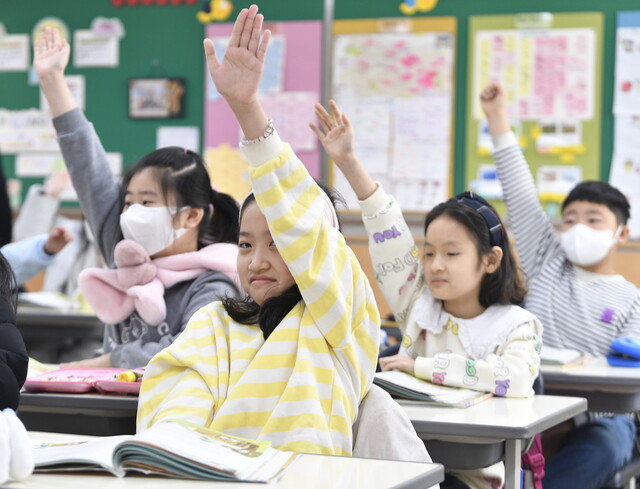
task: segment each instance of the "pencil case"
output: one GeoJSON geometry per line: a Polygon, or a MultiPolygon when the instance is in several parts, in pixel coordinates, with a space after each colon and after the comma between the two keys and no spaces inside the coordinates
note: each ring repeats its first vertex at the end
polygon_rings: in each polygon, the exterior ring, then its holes
{"type": "Polygon", "coordinates": [[[606,356],[608,364],[612,366],[631,367],[640,367],[640,339],[629,337],[621,337],[613,340],[610,347],[611,351],[606,356]]]}
{"type": "Polygon", "coordinates": [[[58,369],[27,378],[24,385],[24,389],[29,392],[51,392],[74,393],[83,393],[95,391],[106,393],[127,394],[139,394],[143,369],[130,370],[122,368],[74,368],[72,369],[58,369]],[[116,380],[121,378],[125,380],[116,380]]]}

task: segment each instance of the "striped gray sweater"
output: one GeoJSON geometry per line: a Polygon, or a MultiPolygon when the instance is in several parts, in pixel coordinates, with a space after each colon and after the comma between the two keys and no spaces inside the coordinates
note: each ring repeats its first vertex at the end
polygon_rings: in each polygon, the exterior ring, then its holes
{"type": "Polygon", "coordinates": [[[544,212],[538,198],[537,191],[531,172],[513,134],[507,133],[494,139],[494,156],[506,203],[511,231],[515,238],[521,266],[525,274],[529,291],[526,299],[525,308],[537,316],[543,324],[543,342],[549,346],[563,348],[571,348],[593,355],[605,355],[613,338],[623,336],[640,337],[640,289],[619,275],[612,276],[589,273],[575,266],[567,259],[554,232],[553,226],[544,212]]]}

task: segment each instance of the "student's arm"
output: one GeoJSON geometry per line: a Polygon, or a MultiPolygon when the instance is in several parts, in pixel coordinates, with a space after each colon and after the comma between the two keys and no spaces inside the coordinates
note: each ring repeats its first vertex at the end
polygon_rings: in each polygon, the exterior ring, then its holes
{"type": "Polygon", "coordinates": [[[395,200],[384,192],[380,186],[373,181],[358,158],[355,151],[355,134],[351,123],[346,114],[341,112],[334,100],[329,102],[332,113],[332,117],[319,103],[314,108],[321,127],[310,124],[327,153],[344,175],[356,195],[363,210],[363,220],[369,236],[369,248],[377,280],[398,322],[402,327],[409,306],[416,292],[421,289],[422,284],[418,250],[409,229],[395,200]]]}
{"type": "Polygon", "coordinates": [[[119,183],[112,174],[106,157],[106,153],[93,127],[78,108],[64,79],[64,72],[69,59],[69,47],[65,40],[61,39],[55,29],[47,28],[34,43],[34,66],[40,79],[40,86],[51,108],[59,145],[76,191],[84,214],[91,227],[103,254],[109,264],[113,263],[113,247],[121,238],[119,223],[120,206],[119,201],[119,183]]]}
{"type": "Polygon", "coordinates": [[[502,397],[531,397],[534,393],[532,387],[534,381],[538,374],[540,360],[539,356],[541,327],[537,319],[522,324],[512,331],[501,346],[493,353],[482,359],[474,361],[465,356],[454,353],[439,353],[434,358],[418,357],[415,362],[414,372],[416,376],[437,384],[458,387],[463,387],[484,392],[490,392],[502,397]]]}
{"type": "Polygon", "coordinates": [[[236,290],[227,278],[219,278],[208,273],[197,278],[189,289],[191,294],[181,302],[182,310],[180,316],[181,326],[179,331],[165,335],[158,341],[146,341],[144,337],[128,343],[116,346],[111,352],[110,362],[112,366],[124,368],[136,368],[148,364],[152,357],[173,343],[186,327],[191,318],[199,309],[212,302],[227,296],[232,296],[236,295],[236,290]]]}
{"type": "Polygon", "coordinates": [[[559,243],[554,234],[553,226],[541,206],[532,174],[508,122],[506,99],[503,88],[498,85],[490,85],[481,93],[481,104],[487,119],[494,146],[494,157],[507,208],[510,229],[515,237],[520,264],[529,279],[537,274],[545,260],[550,254],[559,253],[559,243]]]}
{"type": "Polygon", "coordinates": [[[19,392],[26,378],[28,365],[28,358],[26,348],[18,330],[15,325],[15,316],[11,306],[4,300],[0,298],[0,410],[6,408],[17,409],[19,402],[19,392]]]}
{"type": "MultiPolygon", "coordinates": [[[[218,335],[211,332],[221,328],[228,332],[228,323],[222,322],[229,317],[218,313],[222,308],[214,304],[196,312],[184,331],[171,345],[154,356],[146,367],[139,396],[137,419],[137,432],[141,432],[159,422],[171,419],[178,419],[190,422],[200,426],[208,426],[219,406],[218,402],[221,396],[218,387],[221,381],[228,384],[228,380],[219,378],[219,364],[229,360],[225,345],[219,355],[217,340],[218,335]],[[201,374],[201,370],[206,370],[206,377],[201,374]]],[[[222,371],[229,370],[223,367],[222,371]]]]}
{"type": "MultiPolygon", "coordinates": [[[[324,207],[328,204],[322,191],[288,145],[283,144],[275,132],[258,143],[242,145],[243,154],[250,164],[249,173],[257,203],[267,220],[272,237],[280,254],[291,272],[299,288],[305,304],[314,322],[351,376],[355,392],[363,398],[369,387],[377,357],[379,326],[379,314],[370,285],[355,255],[347,245],[343,236],[324,216],[324,207]]],[[[243,10],[238,16],[223,63],[217,62],[212,42],[205,40],[205,49],[212,78],[218,90],[225,98],[236,115],[246,139],[251,140],[264,135],[267,119],[257,97],[257,93],[270,31],[265,31],[261,45],[259,41],[263,17],[257,13],[257,7],[253,6],[248,10],[243,10]]]]}
{"type": "Polygon", "coordinates": [[[16,279],[16,284],[21,285],[36,275],[44,271],[48,265],[52,263],[55,259],[55,254],[46,253],[44,245],[49,235],[43,234],[5,245],[0,250],[12,268],[16,279]]]}

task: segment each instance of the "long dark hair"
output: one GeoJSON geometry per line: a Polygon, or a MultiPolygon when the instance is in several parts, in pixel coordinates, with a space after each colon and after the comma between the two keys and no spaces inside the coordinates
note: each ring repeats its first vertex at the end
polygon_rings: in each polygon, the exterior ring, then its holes
{"type": "MultiPolygon", "coordinates": [[[[248,325],[258,325],[262,331],[265,341],[288,313],[302,301],[302,296],[296,283],[280,295],[268,298],[260,307],[250,296],[240,300],[229,297],[222,299],[223,306],[231,318],[238,323],[248,325]]],[[[328,195],[335,208],[345,205],[342,196],[335,190],[317,181],[318,186],[328,195]]],[[[255,197],[252,192],[245,199],[240,208],[240,222],[245,211],[249,204],[255,201],[255,197]]]]}
{"type": "Polygon", "coordinates": [[[10,265],[2,253],[0,253],[0,299],[5,301],[11,306],[15,312],[17,303],[17,285],[13,271],[10,265]]]}
{"type": "Polygon", "coordinates": [[[204,161],[200,155],[192,151],[177,147],[165,147],[152,152],[141,158],[126,174],[123,179],[121,189],[121,204],[124,209],[125,194],[133,176],[148,168],[153,170],[161,187],[166,202],[169,196],[175,197],[175,207],[187,206],[203,209],[204,213],[203,218],[199,225],[198,236],[198,249],[213,243],[237,243],[239,229],[238,206],[236,202],[231,196],[217,191],[211,188],[209,176],[204,161]]]}
{"type": "Polygon", "coordinates": [[[430,224],[439,217],[446,216],[454,220],[464,226],[475,244],[479,260],[484,256],[492,251],[492,246],[499,246],[503,252],[503,256],[499,266],[493,273],[486,273],[482,279],[480,289],[479,302],[485,308],[497,304],[509,304],[520,305],[524,299],[526,291],[522,277],[519,273],[513,253],[503,224],[495,210],[483,199],[473,195],[472,198],[482,203],[492,214],[491,219],[499,223],[500,227],[491,232],[487,220],[481,212],[462,202],[471,194],[465,193],[460,196],[452,198],[436,206],[427,214],[424,229],[425,236],[430,224]],[[495,239],[496,233],[500,233],[502,239],[495,239]]]}

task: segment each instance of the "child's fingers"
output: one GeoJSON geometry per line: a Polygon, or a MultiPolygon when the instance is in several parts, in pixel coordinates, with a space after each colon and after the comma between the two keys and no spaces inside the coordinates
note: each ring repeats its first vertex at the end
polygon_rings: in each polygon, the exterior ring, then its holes
{"type": "Polygon", "coordinates": [[[250,38],[248,44],[248,49],[251,53],[255,53],[257,56],[259,46],[262,27],[264,18],[262,14],[258,14],[255,18],[250,34],[250,38]]]}
{"type": "Polygon", "coordinates": [[[309,123],[309,126],[316,135],[318,138],[318,139],[322,141],[323,140],[325,136],[323,132],[314,124],[313,123],[309,123]]]}
{"type": "Polygon", "coordinates": [[[335,100],[329,100],[329,105],[332,111],[335,120],[340,121],[341,119],[341,112],[335,100]]]}
{"type": "Polygon", "coordinates": [[[317,117],[325,133],[326,133],[332,130],[334,126],[333,122],[330,117],[323,116],[322,114],[316,113],[316,117],[317,117]]]}
{"type": "Polygon", "coordinates": [[[255,5],[251,5],[248,11],[247,16],[242,29],[239,42],[239,47],[243,47],[248,49],[257,15],[258,7],[255,5]]]}
{"type": "Polygon", "coordinates": [[[263,33],[256,56],[260,62],[264,62],[266,55],[271,36],[271,31],[266,29],[263,33]]]}
{"type": "Polygon", "coordinates": [[[341,122],[343,126],[347,129],[351,129],[351,123],[346,114],[342,112],[341,117],[341,122]]]}
{"type": "Polygon", "coordinates": [[[204,39],[203,43],[205,54],[206,61],[210,70],[217,70],[220,64],[217,58],[213,41],[210,39],[204,39]]]}
{"type": "Polygon", "coordinates": [[[237,47],[240,45],[240,41],[246,19],[250,10],[243,8],[238,15],[235,22],[229,42],[229,47],[237,47]]]}

